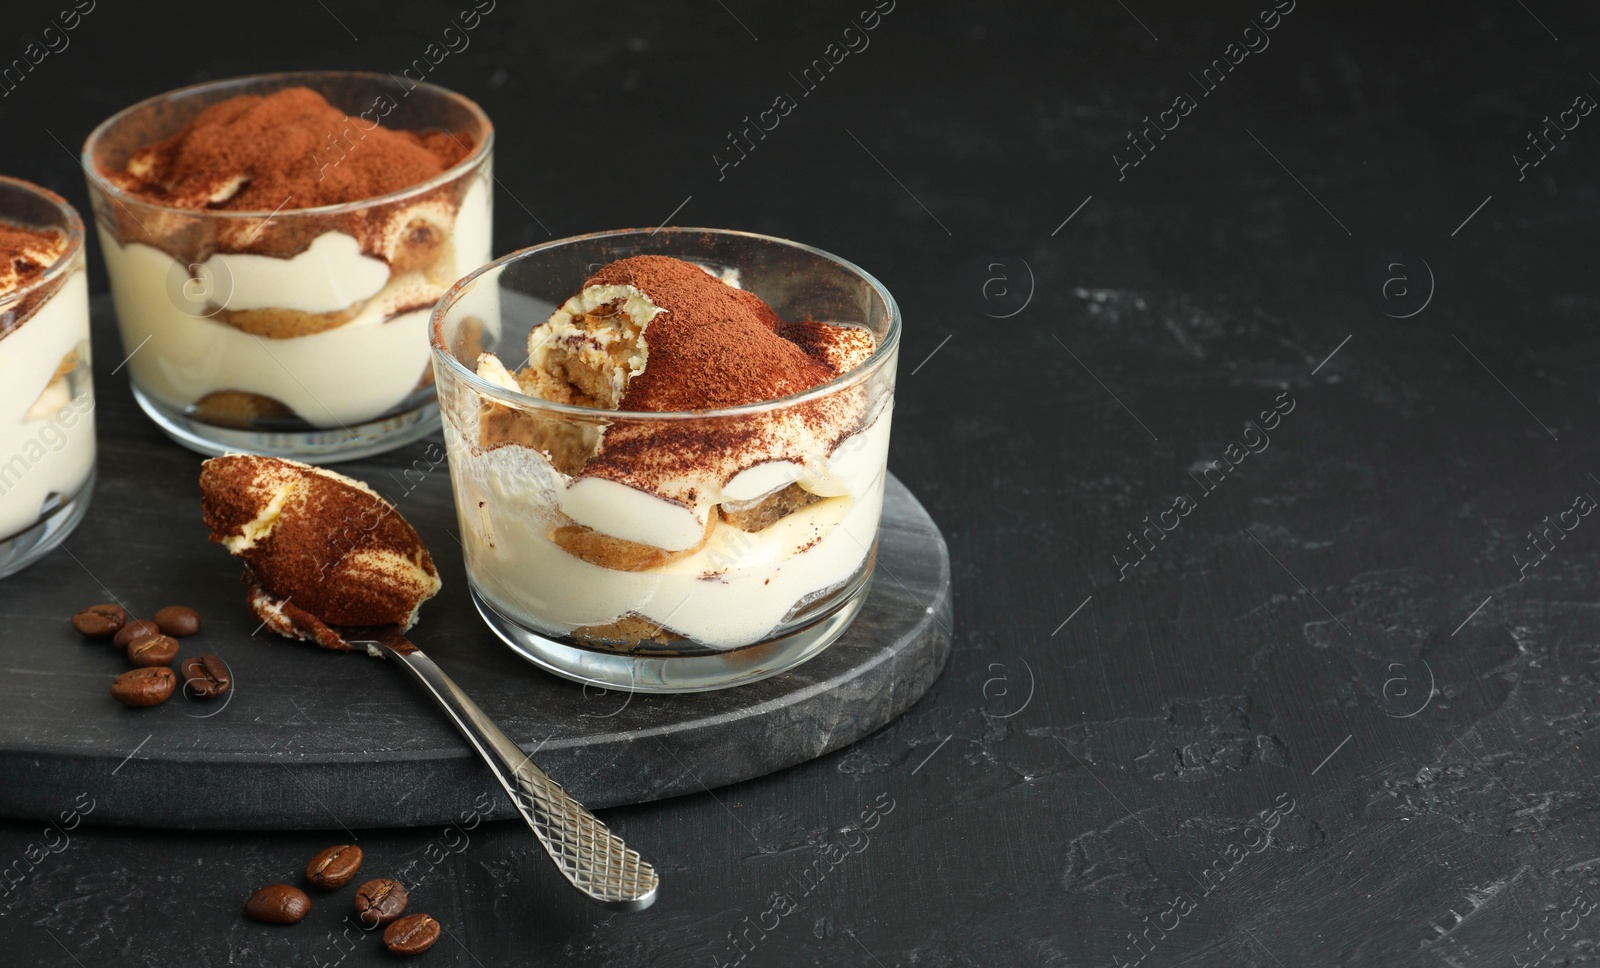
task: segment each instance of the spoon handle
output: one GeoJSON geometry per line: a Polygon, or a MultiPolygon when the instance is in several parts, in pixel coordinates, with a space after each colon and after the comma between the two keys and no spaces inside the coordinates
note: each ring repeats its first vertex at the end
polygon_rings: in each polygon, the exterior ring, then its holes
{"type": "Polygon", "coordinates": [[[401,636],[378,640],[379,647],[420,681],[478,753],[485,760],[561,873],[575,888],[604,905],[621,910],[642,910],[655,901],[659,880],[654,868],[532,761],[430,658],[401,636]]]}

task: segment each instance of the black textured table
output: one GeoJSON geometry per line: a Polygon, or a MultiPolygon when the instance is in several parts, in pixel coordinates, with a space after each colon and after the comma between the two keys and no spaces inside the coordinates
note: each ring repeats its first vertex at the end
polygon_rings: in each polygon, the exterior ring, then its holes
{"type": "MultiPolygon", "coordinates": [[[[620,225],[713,224],[791,236],[852,258],[884,280],[907,312],[891,464],[950,540],[957,624],[950,667],[920,704],[872,737],[803,765],[729,787],[604,812],[663,867],[662,900],[643,914],[609,915],[572,898],[516,823],[357,832],[373,872],[404,871],[415,901],[450,929],[426,962],[439,965],[742,966],[1499,966],[1595,964],[1600,696],[1600,523],[1573,503],[1600,494],[1596,406],[1600,122],[1572,105],[1600,91],[1600,14],[1573,3],[1479,0],[1432,9],[1299,1],[1268,30],[1255,4],[897,4],[867,31],[854,5],[669,4],[524,8],[502,0],[462,52],[443,57],[431,76],[480,100],[499,125],[496,249],[620,225]]],[[[251,888],[284,878],[344,832],[167,833],[80,826],[64,834],[37,822],[0,825],[0,937],[7,959],[29,965],[378,965],[389,961],[370,935],[341,936],[342,894],[290,930],[247,923],[238,909],[251,888]]],[[[451,11],[431,4],[293,3],[221,43],[222,6],[175,5],[169,17],[103,3],[0,104],[12,172],[84,197],[69,148],[115,107],[191,80],[266,69],[334,65],[400,71],[443,34],[451,11]]],[[[58,6],[27,4],[6,19],[37,39],[58,6]]],[[[37,608],[0,588],[0,620],[37,608]]]]}

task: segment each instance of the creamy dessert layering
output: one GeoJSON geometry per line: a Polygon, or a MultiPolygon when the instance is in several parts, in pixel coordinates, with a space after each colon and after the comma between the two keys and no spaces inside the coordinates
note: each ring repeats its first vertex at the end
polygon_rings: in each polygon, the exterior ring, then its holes
{"type": "Polygon", "coordinates": [[[784,322],[759,296],[738,287],[738,278],[674,258],[645,254],[606,264],[529,336],[527,364],[513,371],[491,353],[478,356],[476,371],[482,379],[520,395],[602,411],[594,414],[485,401],[475,425],[445,424],[469,567],[476,589],[495,609],[547,635],[564,636],[593,648],[665,654],[683,640],[722,651],[764,641],[805,608],[850,585],[868,567],[881,509],[891,410],[887,394],[870,406],[864,386],[846,385],[797,400],[696,417],[683,412],[721,410],[772,401],[818,387],[864,363],[877,348],[868,329],[813,321],[784,322]]]}
{"type": "Polygon", "coordinates": [[[246,455],[231,455],[205,461],[200,478],[203,517],[213,540],[247,563],[248,605],[273,633],[343,651],[354,648],[347,639],[353,630],[393,625],[403,632],[415,624],[420,606],[441,588],[437,570],[421,538],[394,508],[363,482],[323,469],[284,459],[246,455]]]}
{"type": "Polygon", "coordinates": [[[95,454],[92,389],[89,372],[89,318],[85,274],[80,267],[41,286],[40,279],[61,260],[68,257],[69,237],[61,230],[32,227],[0,220],[0,541],[35,525],[55,504],[78,491],[93,470],[95,454]]]}
{"type": "Polygon", "coordinates": [[[386,415],[431,383],[426,328],[430,307],[452,282],[490,258],[490,197],[486,164],[420,193],[362,204],[436,179],[473,154],[476,135],[470,131],[391,131],[366,115],[354,120],[308,87],[289,87],[265,94],[237,95],[209,106],[172,135],[133,151],[123,168],[98,172],[122,196],[98,207],[102,242],[133,382],[144,395],[202,422],[245,429],[297,418],[317,428],[350,426],[386,415]]]}

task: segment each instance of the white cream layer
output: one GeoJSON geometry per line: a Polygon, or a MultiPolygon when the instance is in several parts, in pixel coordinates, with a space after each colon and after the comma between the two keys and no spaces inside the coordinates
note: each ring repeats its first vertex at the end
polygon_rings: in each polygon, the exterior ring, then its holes
{"type": "MultiPolygon", "coordinates": [[[[559,472],[537,451],[516,445],[476,452],[477,427],[459,428],[451,418],[445,421],[456,500],[464,536],[468,570],[477,588],[502,612],[546,634],[564,635],[579,627],[606,624],[632,613],[712,648],[734,649],[765,639],[799,603],[849,581],[873,545],[880,516],[892,408],[886,405],[870,426],[804,466],[775,461],[758,475],[772,491],[797,480],[810,489],[835,496],[804,508],[753,535],[719,522],[705,548],[656,570],[641,572],[613,571],[573,557],[547,538],[552,529],[572,522],[570,496],[582,491],[586,519],[602,518],[608,502],[613,516],[604,531],[613,534],[632,529],[617,518],[645,525],[649,518],[673,520],[683,513],[681,505],[611,482],[611,502],[559,472]]],[[[724,490],[710,485],[697,516],[703,521],[724,490]]]]}
{"type": "MultiPolygon", "coordinates": [[[[800,452],[808,456],[803,462],[769,456],[763,460],[736,452],[717,457],[715,466],[701,467],[692,463],[677,472],[657,471],[644,476],[645,484],[614,473],[595,471],[572,484],[560,508],[574,521],[602,533],[675,552],[698,545],[710,515],[718,503],[743,508],[796,481],[811,492],[826,497],[847,494],[849,482],[874,471],[873,462],[883,460],[860,433],[846,439],[830,451],[828,446],[840,430],[856,423],[865,398],[861,387],[845,389],[801,407],[782,408],[758,417],[764,431],[761,442],[752,443],[768,454],[800,452]]],[[[622,422],[605,429],[598,454],[603,458],[610,448],[624,448],[642,436],[648,442],[654,428],[643,422],[622,422]]]]}
{"type": "MultiPolygon", "coordinates": [[[[395,407],[414,390],[429,365],[427,322],[432,307],[410,311],[384,322],[395,300],[375,298],[360,314],[340,326],[309,336],[281,339],[260,338],[213,319],[189,315],[169,293],[170,278],[187,279],[188,268],[157,248],[135,242],[124,245],[103,229],[100,234],[125,351],[134,352],[127,365],[140,390],[179,411],[217,390],[242,390],[278,399],[315,427],[336,427],[370,420],[395,407]]],[[[314,301],[330,296],[330,279],[342,279],[352,294],[370,285],[372,259],[338,241],[342,233],[327,233],[293,260],[254,256],[227,256],[233,293],[229,308],[325,306],[314,301]],[[277,301],[256,303],[270,298],[274,290],[281,294],[277,301]]],[[[452,233],[458,277],[489,261],[491,249],[491,199],[484,176],[475,181],[463,200],[452,233]]],[[[435,298],[443,292],[416,273],[389,283],[404,289],[408,300],[435,298]]]]}
{"type": "Polygon", "coordinates": [[[252,254],[217,253],[199,265],[195,275],[207,292],[228,292],[227,308],[234,310],[281,308],[312,314],[332,313],[377,295],[389,281],[389,267],[383,260],[362,254],[358,239],[342,232],[327,232],[313,240],[306,250],[288,259],[252,254]]]}
{"type": "Polygon", "coordinates": [[[93,466],[95,454],[94,397],[88,380],[89,320],[86,272],[75,270],[58,291],[24,323],[0,341],[0,538],[8,537],[35,524],[49,495],[69,493],[84,483],[93,466]],[[75,349],[82,355],[81,394],[71,397],[67,380],[52,381],[63,358],[75,349]]]}

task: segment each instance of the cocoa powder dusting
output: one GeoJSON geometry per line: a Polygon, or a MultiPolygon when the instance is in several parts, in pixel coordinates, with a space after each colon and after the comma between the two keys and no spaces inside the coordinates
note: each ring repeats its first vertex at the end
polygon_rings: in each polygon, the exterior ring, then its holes
{"type": "MultiPolygon", "coordinates": [[[[630,380],[618,407],[624,411],[698,411],[766,401],[813,388],[841,374],[833,363],[840,341],[872,340],[844,327],[819,322],[786,323],[756,294],[730,286],[691,263],[663,256],[640,256],[609,263],[583,285],[630,285],[644,292],[662,311],[643,330],[648,355],[643,372],[630,380]]],[[[599,451],[584,464],[582,474],[607,478],[687,506],[695,503],[694,491],[662,490],[663,482],[696,480],[710,474],[724,481],[746,467],[769,460],[806,461],[812,448],[830,451],[841,440],[859,430],[866,415],[866,396],[859,386],[768,412],[687,419],[664,425],[621,422],[608,427],[599,451]]]]}
{"type": "Polygon", "coordinates": [[[33,228],[0,220],[0,294],[22,287],[44,273],[60,256],[66,246],[66,236],[58,230],[33,228]]]}
{"type": "Polygon", "coordinates": [[[728,286],[692,264],[665,256],[637,256],[607,264],[584,283],[585,288],[595,285],[631,285],[647,294],[662,311],[648,324],[643,337],[649,354],[644,371],[630,381],[618,407],[625,411],[672,411],[713,409],[770,400],[814,387],[832,378],[836,373],[781,335],[782,319],[755,294],[728,286]]]}
{"type": "Polygon", "coordinates": [[[298,86],[264,96],[244,95],[224,100],[204,110],[173,137],[143,148],[130,158],[127,171],[106,173],[123,189],[157,203],[183,208],[255,211],[291,210],[359,201],[398,191],[431,179],[465,158],[472,148],[470,136],[436,132],[397,131],[346,116],[315,91],[298,86]]]}
{"type": "Polygon", "coordinates": [[[285,503],[274,526],[250,548],[236,552],[249,565],[255,578],[276,598],[286,599],[330,625],[370,626],[403,623],[417,605],[417,581],[373,568],[365,558],[373,553],[413,562],[422,573],[436,578],[437,570],[417,532],[385,501],[354,486],[312,471],[272,458],[249,455],[230,455],[203,462],[201,471],[202,517],[216,543],[241,532],[246,523],[256,519],[285,472],[298,475],[298,486],[285,503]]]}
{"type": "Polygon", "coordinates": [[[59,277],[52,285],[39,287],[19,298],[12,296],[16,291],[33,284],[62,257],[69,243],[66,234],[58,230],[35,228],[0,220],[0,300],[11,300],[0,312],[0,339],[4,339],[20,327],[61,288],[65,280],[59,277]]]}

